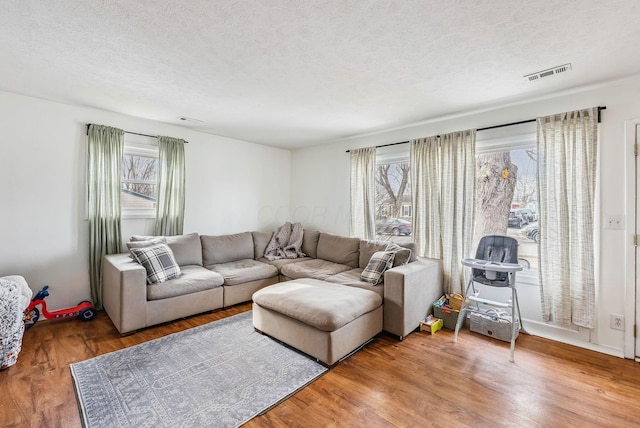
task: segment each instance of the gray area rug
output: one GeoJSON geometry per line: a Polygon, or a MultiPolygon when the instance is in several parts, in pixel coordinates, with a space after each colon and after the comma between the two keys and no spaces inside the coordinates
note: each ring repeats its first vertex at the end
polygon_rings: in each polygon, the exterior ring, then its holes
{"type": "Polygon", "coordinates": [[[313,360],[253,330],[251,311],[71,365],[71,371],[74,381],[83,423],[87,427],[236,427],[277,404],[324,373],[327,369],[313,360]]]}

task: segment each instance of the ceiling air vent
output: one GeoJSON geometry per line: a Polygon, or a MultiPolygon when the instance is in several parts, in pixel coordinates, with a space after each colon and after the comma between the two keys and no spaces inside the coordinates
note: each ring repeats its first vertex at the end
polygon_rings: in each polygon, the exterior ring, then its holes
{"type": "Polygon", "coordinates": [[[570,63],[552,68],[527,75],[524,76],[525,80],[530,81],[535,81],[544,78],[552,76],[565,72],[569,71],[573,68],[570,63]]]}
{"type": "Polygon", "coordinates": [[[177,118],[181,121],[183,121],[191,123],[203,123],[203,121],[198,119],[191,118],[182,116],[182,117],[177,118]]]}

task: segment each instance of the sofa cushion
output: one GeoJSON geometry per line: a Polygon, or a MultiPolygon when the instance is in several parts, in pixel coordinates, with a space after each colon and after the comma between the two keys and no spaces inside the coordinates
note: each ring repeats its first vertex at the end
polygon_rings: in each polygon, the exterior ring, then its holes
{"type": "Polygon", "coordinates": [[[384,272],[392,266],[395,253],[391,251],[380,251],[373,254],[368,264],[364,269],[361,275],[361,279],[374,285],[380,284],[383,280],[384,272]]]}
{"type": "Polygon", "coordinates": [[[334,331],[363,315],[381,306],[382,300],[379,295],[370,291],[309,279],[295,280],[272,285],[256,292],[253,296],[253,301],[262,307],[294,319],[323,331],[334,331]]]}
{"type": "Polygon", "coordinates": [[[254,258],[254,242],[251,232],[244,232],[242,233],[218,236],[212,236],[202,235],[201,238],[202,245],[203,265],[207,266],[241,260],[254,258]]]}
{"type": "Polygon", "coordinates": [[[163,237],[161,236],[132,235],[130,241],[134,242],[139,241],[144,241],[154,239],[160,239],[164,238],[173,252],[179,266],[190,265],[203,265],[202,258],[202,249],[199,236],[197,233],[192,233],[188,234],[163,237]]]}
{"type": "Polygon", "coordinates": [[[271,261],[266,258],[263,257],[257,260],[261,262],[270,264],[274,266],[278,269],[278,272],[281,272],[282,268],[286,265],[293,263],[296,263],[302,261],[313,260],[309,257],[305,257],[293,259],[279,259],[271,261]]]}
{"type": "Polygon", "coordinates": [[[300,261],[296,263],[287,264],[281,268],[281,273],[285,276],[292,279],[307,278],[324,279],[328,277],[351,269],[349,266],[335,263],[320,259],[312,259],[305,261],[300,261]]]}
{"type": "Polygon", "coordinates": [[[207,266],[207,268],[221,275],[224,279],[224,286],[230,286],[263,279],[274,277],[278,275],[278,270],[275,266],[252,259],[245,259],[241,260],[207,266]]]}
{"type": "Polygon", "coordinates": [[[325,233],[320,233],[317,249],[317,258],[340,264],[349,266],[357,269],[359,261],[359,255],[360,239],[346,237],[325,233]]]}
{"type": "Polygon", "coordinates": [[[142,265],[146,271],[146,276],[147,284],[161,283],[171,279],[177,278],[182,273],[170,248],[165,244],[159,244],[150,247],[138,248],[132,248],[131,251],[136,261],[142,265]]]}
{"type": "Polygon", "coordinates": [[[308,256],[313,258],[317,258],[317,249],[320,232],[316,230],[312,230],[304,229],[303,232],[303,240],[301,249],[303,253],[304,253],[308,256]]]}
{"type": "Polygon", "coordinates": [[[358,267],[364,269],[368,264],[373,254],[379,251],[385,251],[389,243],[388,241],[383,241],[361,240],[359,250],[360,251],[359,258],[359,263],[358,267]]]}
{"type": "Polygon", "coordinates": [[[181,268],[182,274],[179,278],[172,279],[162,283],[149,285],[147,287],[147,300],[160,300],[198,292],[219,287],[224,283],[223,277],[217,273],[196,265],[188,265],[181,268]]]}
{"type": "Polygon", "coordinates": [[[202,249],[198,233],[191,233],[189,234],[170,236],[166,236],[167,243],[172,250],[176,258],[176,260],[180,266],[189,265],[196,265],[203,266],[202,253],[202,249]]]}
{"type": "Polygon", "coordinates": [[[254,231],[252,234],[254,245],[254,254],[253,258],[257,260],[264,257],[264,253],[267,246],[271,240],[274,233],[272,232],[267,232],[254,231]]]}
{"type": "Polygon", "coordinates": [[[346,286],[361,288],[373,291],[377,293],[382,297],[384,297],[384,287],[379,286],[375,286],[367,282],[361,281],[361,276],[363,269],[359,268],[355,268],[348,271],[343,272],[326,278],[325,281],[346,286]]]}

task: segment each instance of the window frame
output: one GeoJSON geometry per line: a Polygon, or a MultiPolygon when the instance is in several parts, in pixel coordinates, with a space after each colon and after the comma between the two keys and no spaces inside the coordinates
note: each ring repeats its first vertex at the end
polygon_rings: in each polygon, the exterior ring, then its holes
{"type": "MultiPolygon", "coordinates": [[[[130,134],[126,134],[124,147],[123,156],[133,156],[146,157],[158,159],[159,157],[159,148],[156,138],[133,135],[131,138],[130,134]]],[[[121,203],[121,219],[156,219],[156,209],[131,209],[123,208],[121,203]]],[[[137,182],[146,183],[150,183],[147,181],[125,180],[121,180],[122,183],[129,182],[133,183],[137,182]]],[[[155,186],[157,186],[157,174],[155,186]]]]}
{"type": "MultiPolygon", "coordinates": [[[[491,153],[506,151],[524,150],[536,147],[536,141],[537,137],[535,133],[524,133],[516,135],[504,136],[496,138],[478,139],[476,142],[476,155],[480,154],[491,153]]],[[[525,265],[523,271],[517,272],[517,281],[518,285],[533,286],[539,286],[539,266],[542,261],[538,260],[538,268],[535,270],[527,269],[525,265]]]]}
{"type": "MultiPolygon", "coordinates": [[[[404,145],[395,145],[376,149],[376,167],[383,164],[395,164],[406,163],[410,164],[410,149],[404,145]]],[[[376,213],[379,206],[380,208],[380,214],[386,216],[390,216],[389,205],[378,205],[378,201],[376,199],[376,213]]],[[[376,239],[394,241],[397,237],[390,235],[378,235],[376,230],[376,239]]],[[[405,206],[409,206],[411,212],[412,208],[409,204],[403,204],[400,209],[400,214],[397,218],[404,219],[402,215],[404,212],[405,206]]],[[[410,236],[411,241],[413,241],[413,230],[410,236]]],[[[410,186],[410,195],[413,190],[410,186]]],[[[409,215],[410,219],[409,221],[413,221],[409,215]]],[[[378,221],[376,217],[376,225],[378,221]]]]}

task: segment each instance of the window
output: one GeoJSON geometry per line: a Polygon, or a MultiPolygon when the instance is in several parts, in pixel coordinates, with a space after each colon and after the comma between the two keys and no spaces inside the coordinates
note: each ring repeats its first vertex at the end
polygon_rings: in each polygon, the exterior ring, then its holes
{"type": "Polygon", "coordinates": [[[539,234],[537,192],[535,135],[525,135],[523,136],[481,141],[476,145],[476,175],[477,179],[476,198],[476,215],[474,245],[478,243],[482,236],[494,234],[510,236],[518,241],[518,255],[525,270],[519,277],[519,281],[537,283],[538,257],[537,243],[539,234]]]}
{"type": "Polygon", "coordinates": [[[121,173],[122,192],[121,195],[121,208],[123,217],[155,217],[157,182],[158,154],[158,148],[150,145],[130,143],[129,141],[125,141],[124,155],[122,160],[121,173]]]}
{"type": "Polygon", "coordinates": [[[376,186],[376,239],[383,240],[389,240],[400,243],[407,243],[412,241],[411,206],[410,163],[408,153],[398,154],[381,154],[377,156],[376,174],[375,178],[376,186]]]}

